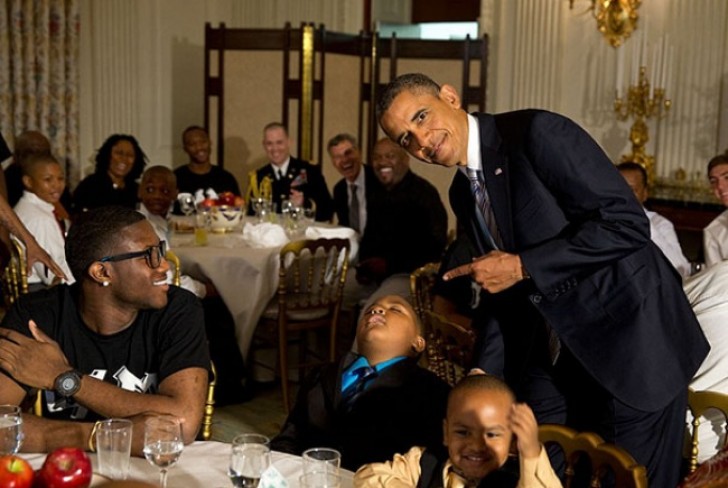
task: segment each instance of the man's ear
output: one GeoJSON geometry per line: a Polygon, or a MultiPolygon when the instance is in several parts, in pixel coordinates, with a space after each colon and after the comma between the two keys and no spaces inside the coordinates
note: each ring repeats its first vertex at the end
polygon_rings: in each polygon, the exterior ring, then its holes
{"type": "Polygon", "coordinates": [[[103,285],[103,283],[110,281],[110,276],[108,268],[102,263],[97,261],[91,264],[87,272],[90,277],[99,284],[103,285]]]}
{"type": "Polygon", "coordinates": [[[412,346],[413,350],[417,353],[421,353],[425,348],[426,343],[424,338],[423,337],[418,335],[414,340],[412,344],[412,346]]]}
{"type": "Polygon", "coordinates": [[[443,84],[440,89],[439,98],[452,107],[457,109],[461,108],[461,100],[459,95],[456,89],[452,86],[448,84],[443,84]]]}

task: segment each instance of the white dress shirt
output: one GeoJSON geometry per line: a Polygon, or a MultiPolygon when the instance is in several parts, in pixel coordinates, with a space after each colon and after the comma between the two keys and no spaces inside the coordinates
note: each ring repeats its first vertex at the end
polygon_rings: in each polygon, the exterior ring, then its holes
{"type": "MultiPolygon", "coordinates": [[[[70,284],[75,281],[66,261],[65,254],[65,238],[53,212],[54,206],[40,198],[32,192],[24,191],[23,195],[14,208],[15,213],[28,230],[35,238],[38,243],[61,268],[68,278],[65,282],[70,284]]],[[[35,284],[42,283],[46,285],[52,284],[56,276],[43,264],[37,261],[33,266],[28,279],[28,284],[35,284]]]]}
{"type": "MultiPolygon", "coordinates": [[[[138,211],[146,217],[151,224],[160,240],[166,240],[167,249],[170,249],[170,241],[169,237],[170,233],[169,225],[169,221],[161,216],[150,213],[143,203],[140,203],[138,211]]],[[[206,289],[205,284],[192,278],[188,275],[180,274],[180,287],[185,289],[191,292],[201,299],[206,297],[206,289]]],[[[167,282],[171,284],[174,274],[174,270],[170,268],[167,273],[167,282]]]]}
{"type": "Polygon", "coordinates": [[[705,264],[709,267],[721,261],[728,259],[728,209],[713,220],[703,231],[704,243],[704,252],[705,264]]]}
{"type": "Polygon", "coordinates": [[[281,179],[287,174],[287,170],[290,162],[290,155],[280,166],[270,163],[274,171],[274,174],[277,180],[281,179]]]}
{"type": "MultiPolygon", "coordinates": [[[[690,387],[696,390],[708,390],[728,394],[728,263],[723,261],[686,280],[683,287],[697,317],[700,325],[710,345],[711,349],[690,383],[690,387]]],[[[717,452],[725,435],[725,420],[722,415],[714,411],[701,419],[701,425],[699,431],[699,462],[703,461],[717,452]]],[[[688,413],[688,421],[692,420],[688,413]]]]}
{"type": "Polygon", "coordinates": [[[673,224],[666,218],[654,212],[645,209],[645,212],[650,222],[651,239],[662,251],[671,263],[677,270],[683,278],[687,278],[690,274],[691,270],[691,265],[683,253],[676,234],[673,224]]]}

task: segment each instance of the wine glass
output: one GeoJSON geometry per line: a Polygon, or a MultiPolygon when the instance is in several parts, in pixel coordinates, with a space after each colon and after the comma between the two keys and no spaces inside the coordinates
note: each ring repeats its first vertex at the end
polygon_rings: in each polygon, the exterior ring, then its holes
{"type": "Polygon", "coordinates": [[[184,447],[181,424],[180,419],[167,415],[152,417],[145,421],[144,446],[143,450],[145,457],[149,463],[160,468],[160,484],[161,488],[166,488],[167,474],[167,470],[177,463],[184,447]]]}
{"type": "Polygon", "coordinates": [[[234,487],[239,488],[257,488],[262,474],[270,466],[270,450],[268,446],[269,440],[267,437],[259,434],[240,434],[233,439],[231,457],[229,471],[229,476],[234,487]]]}
{"type": "Polygon", "coordinates": [[[23,437],[22,428],[22,418],[20,408],[14,405],[0,405],[0,455],[15,454],[17,453],[21,445],[23,437]]]}

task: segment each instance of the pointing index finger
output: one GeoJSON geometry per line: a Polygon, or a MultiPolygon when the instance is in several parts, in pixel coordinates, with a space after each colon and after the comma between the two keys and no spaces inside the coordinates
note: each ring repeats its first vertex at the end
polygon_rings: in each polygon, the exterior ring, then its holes
{"type": "Polygon", "coordinates": [[[449,281],[450,279],[462,276],[470,275],[472,268],[472,264],[464,264],[448,271],[442,276],[445,281],[449,281]]]}

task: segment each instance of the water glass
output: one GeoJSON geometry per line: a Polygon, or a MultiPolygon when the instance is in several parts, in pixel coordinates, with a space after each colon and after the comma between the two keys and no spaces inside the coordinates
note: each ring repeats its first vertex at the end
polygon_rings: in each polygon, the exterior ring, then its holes
{"type": "Polygon", "coordinates": [[[306,473],[300,476],[299,480],[301,488],[341,488],[341,476],[338,474],[330,472],[314,472],[312,473],[306,473]]]}
{"type": "Polygon", "coordinates": [[[22,426],[22,417],[20,407],[13,405],[0,405],[0,455],[15,454],[20,448],[23,439],[22,426]]]}
{"type": "Polygon", "coordinates": [[[240,434],[233,439],[231,457],[229,469],[229,476],[234,487],[241,488],[256,488],[264,471],[270,466],[270,450],[268,446],[269,440],[267,437],[259,434],[240,434]]]}
{"type": "Polygon", "coordinates": [[[167,476],[167,470],[176,464],[183,450],[184,446],[182,434],[181,423],[178,418],[168,415],[162,415],[160,416],[148,418],[145,423],[145,432],[143,453],[149,463],[160,468],[160,484],[161,488],[166,488],[167,476]]]}
{"type": "Polygon", "coordinates": [[[309,449],[303,452],[302,456],[303,460],[303,468],[304,474],[315,473],[328,473],[339,474],[341,459],[341,453],[333,448],[318,447],[309,449]]]}
{"type": "Polygon", "coordinates": [[[96,442],[98,466],[101,474],[115,480],[124,480],[128,477],[130,458],[130,450],[131,446],[133,425],[131,421],[126,419],[108,419],[99,423],[96,432],[96,442]]]}

